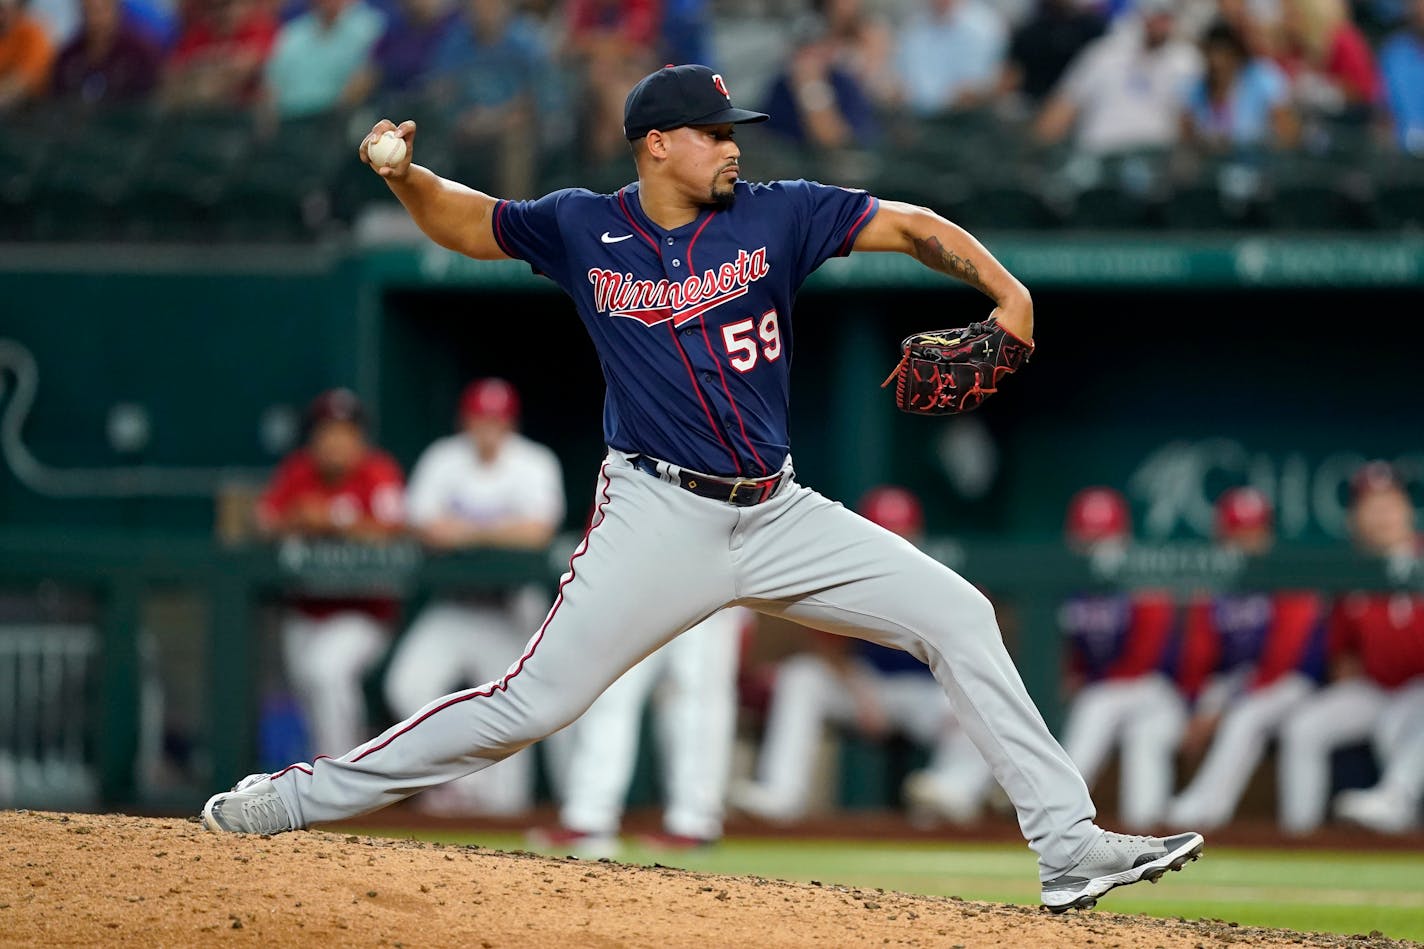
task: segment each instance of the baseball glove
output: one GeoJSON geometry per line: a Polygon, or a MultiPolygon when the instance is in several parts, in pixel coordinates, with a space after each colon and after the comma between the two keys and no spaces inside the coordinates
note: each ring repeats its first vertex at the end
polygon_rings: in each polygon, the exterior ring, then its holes
{"type": "Polygon", "coordinates": [[[1025,365],[1035,346],[1018,339],[992,319],[962,328],[910,335],[902,343],[902,359],[881,387],[896,381],[895,402],[902,411],[923,415],[955,414],[972,411],[997,390],[1002,379],[1025,365]]]}

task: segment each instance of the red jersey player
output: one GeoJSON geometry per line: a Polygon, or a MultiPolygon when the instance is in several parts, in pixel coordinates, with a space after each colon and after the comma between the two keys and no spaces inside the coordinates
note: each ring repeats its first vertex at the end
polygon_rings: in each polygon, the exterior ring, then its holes
{"type": "MultiPolygon", "coordinates": [[[[258,524],[268,537],[298,537],[378,541],[398,533],[403,527],[403,478],[400,468],[388,455],[368,445],[363,408],[353,393],[341,388],[323,393],[309,407],[306,421],[307,441],[280,464],[258,506],[258,524]]],[[[384,652],[398,604],[383,595],[338,597],[299,596],[289,601],[281,632],[285,669],[306,717],[311,747],[317,752],[338,753],[365,739],[365,716],[360,682],[384,652]]]]}
{"type": "MultiPolygon", "coordinates": [[[[1281,746],[1282,823],[1288,832],[1309,833],[1324,820],[1330,792],[1330,754],[1339,747],[1369,741],[1392,717],[1392,709],[1405,693],[1404,687],[1424,676],[1424,596],[1402,593],[1349,593],[1339,599],[1331,614],[1329,632],[1331,684],[1285,726],[1281,746]]],[[[1350,526],[1357,548],[1373,556],[1414,558],[1420,552],[1413,505],[1398,475],[1387,465],[1371,462],[1353,478],[1350,526]]]]}

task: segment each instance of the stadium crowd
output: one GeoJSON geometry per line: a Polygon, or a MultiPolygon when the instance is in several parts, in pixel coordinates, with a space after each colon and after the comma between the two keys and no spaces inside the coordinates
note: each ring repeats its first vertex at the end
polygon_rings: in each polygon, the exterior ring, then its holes
{"type": "MultiPolygon", "coordinates": [[[[1268,748],[1274,744],[1279,825],[1286,835],[1308,834],[1333,816],[1387,834],[1415,829],[1424,803],[1424,596],[1411,593],[1349,593],[1333,598],[1305,589],[1206,591],[1105,587],[1074,594],[1059,609],[1068,715],[1059,738],[1091,785],[1118,759],[1118,820],[1141,831],[1172,824],[1216,828],[1231,821],[1268,748]],[[1371,747],[1376,786],[1331,771],[1336,751],[1371,747]]],[[[807,630],[786,630],[769,663],[744,647],[760,634],[746,610],[729,609],[700,624],[635,668],[569,728],[541,744],[551,785],[562,806],[558,826],[537,828],[532,837],[541,847],[598,856],[613,854],[635,763],[644,703],[655,697],[667,797],[664,831],[650,841],[665,847],[700,847],[721,837],[725,807],[773,824],[804,820],[827,796],[819,752],[830,730],[876,745],[898,735],[918,745],[925,767],[904,773],[902,801],[916,822],[970,823],[995,799],[993,777],[926,668],[902,653],[807,630]],[[739,703],[749,732],[760,735],[755,763],[734,774],[733,745],[739,703]]],[[[562,474],[554,453],[519,433],[519,396],[506,381],[485,379],[470,383],[457,407],[457,430],[423,451],[407,485],[399,465],[369,441],[360,400],[344,389],[321,394],[308,409],[305,442],[281,463],[256,508],[262,534],[376,543],[412,537],[435,553],[481,547],[544,550],[564,517],[562,474]]],[[[363,682],[379,668],[388,716],[408,717],[442,694],[495,679],[515,661],[548,605],[545,590],[523,588],[443,595],[407,619],[390,597],[298,594],[284,602],[280,633],[286,680],[301,704],[310,754],[357,746],[383,713],[366,707],[363,682]]],[[[1381,461],[1361,466],[1350,482],[1349,526],[1354,547],[1364,555],[1413,561],[1424,552],[1413,503],[1400,473],[1381,461]]],[[[524,815],[535,801],[534,763],[527,749],[496,766],[419,796],[414,805],[439,816],[524,815]]],[[[1068,504],[1063,539],[1073,553],[1105,563],[1120,560],[1133,543],[1130,507],[1121,491],[1097,485],[1078,492],[1068,504]]],[[[1238,485],[1217,498],[1214,545],[1243,559],[1267,554],[1276,542],[1272,503],[1262,491],[1238,485]]],[[[881,485],[859,501],[863,515],[919,545],[925,539],[921,501],[903,488],[881,485]]]]}
{"type": "MultiPolygon", "coordinates": [[[[815,174],[942,205],[967,181],[990,189],[1009,173],[1049,163],[1073,195],[1107,184],[1139,201],[1160,189],[1160,176],[1217,177],[1224,197],[1250,198],[1259,189],[1260,155],[1320,157],[1424,155],[1424,1],[1406,0],[786,0],[765,4],[726,0],[0,0],[0,112],[148,107],[161,114],[252,112],[268,135],[325,116],[386,114],[423,119],[428,150],[438,137],[483,184],[509,197],[530,196],[553,185],[621,183],[627,172],[621,125],[623,96],[637,78],[665,62],[707,61],[725,72],[739,103],[769,110],[779,146],[757,150],[755,175],[815,174]]],[[[995,219],[1011,226],[1047,223],[1045,216],[1001,200],[995,219]]],[[[344,125],[314,146],[350,158],[344,125]]],[[[1305,172],[1298,161],[1280,171],[1282,186],[1305,172]]]]}

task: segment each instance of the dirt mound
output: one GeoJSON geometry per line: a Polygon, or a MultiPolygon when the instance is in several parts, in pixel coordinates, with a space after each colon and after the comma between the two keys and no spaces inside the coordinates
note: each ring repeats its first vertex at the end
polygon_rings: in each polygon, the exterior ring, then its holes
{"type": "Polygon", "coordinates": [[[522,947],[644,947],[689,946],[774,947],[813,946],[1129,946],[1192,947],[1244,942],[1254,946],[1402,946],[1389,938],[1354,939],[1093,912],[1056,917],[1039,909],[846,888],[496,852],[475,848],[302,831],[270,838],[208,834],[194,821],[103,815],[0,811],[0,945],[261,945],[271,947],[323,945],[522,947]]]}

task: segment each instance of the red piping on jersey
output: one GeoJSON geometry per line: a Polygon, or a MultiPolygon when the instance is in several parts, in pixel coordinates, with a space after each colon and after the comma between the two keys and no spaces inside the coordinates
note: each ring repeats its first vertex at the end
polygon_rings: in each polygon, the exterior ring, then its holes
{"type": "Polygon", "coordinates": [[[637,224],[627,207],[624,196],[626,188],[618,190],[617,197],[621,209],[628,220],[631,227],[639,234],[653,247],[655,251],[659,251],[657,242],[643,229],[637,224]]]}
{"type": "MultiPolygon", "coordinates": [[[[604,509],[609,502],[608,490],[610,483],[607,474],[608,461],[599,469],[603,484],[599,492],[603,499],[596,505],[581,543],[570,558],[569,571],[559,585],[556,601],[525,653],[520,658],[514,669],[492,684],[485,690],[475,690],[463,693],[428,711],[378,744],[370,746],[350,759],[350,763],[355,763],[372,753],[383,749],[398,737],[407,733],[435,714],[460,703],[476,698],[490,697],[497,691],[507,691],[509,683],[522,671],[526,663],[532,658],[548,627],[564,600],[564,588],[575,576],[575,561],[587,551],[592,533],[604,520],[604,509]]],[[[295,768],[312,773],[300,765],[294,765],[274,776],[274,778],[295,768]]]]}
{"type": "Polygon", "coordinates": [[[494,215],[494,235],[497,243],[502,251],[509,257],[515,257],[506,246],[502,233],[501,226],[501,220],[507,201],[499,201],[496,205],[494,215]]]}
{"type": "Polygon", "coordinates": [[[692,388],[704,410],[710,426],[719,442],[728,453],[732,464],[733,474],[737,471],[738,463],[735,454],[723,437],[721,431],[714,418],[697,382],[694,372],[684,350],[677,340],[677,334],[671,322],[666,322],[673,344],[686,368],[692,388]]]}
{"type": "Polygon", "coordinates": [[[838,255],[845,256],[849,253],[850,247],[860,227],[872,210],[878,206],[878,199],[868,195],[869,199],[866,208],[851,226],[844,241],[839,250],[838,255]]]}
{"type": "MultiPolygon", "coordinates": [[[[768,468],[751,442],[746,429],[744,421],[736,402],[727,384],[721,362],[712,347],[704,316],[699,319],[705,342],[710,356],[717,369],[721,385],[736,416],[743,439],[760,468],[762,476],[768,474],[768,468]]],[[[688,273],[696,273],[692,256],[693,248],[698,237],[718,212],[713,211],[696,230],[688,244],[686,252],[688,273]]],[[[741,473],[734,469],[733,474],[741,473]]]]}

